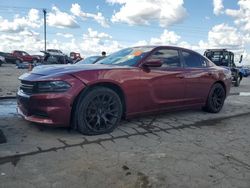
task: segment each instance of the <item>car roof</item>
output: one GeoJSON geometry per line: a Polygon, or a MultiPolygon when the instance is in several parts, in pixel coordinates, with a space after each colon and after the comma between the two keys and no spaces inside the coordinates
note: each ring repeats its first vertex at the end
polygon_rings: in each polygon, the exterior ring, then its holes
{"type": "Polygon", "coordinates": [[[189,49],[182,47],[170,45],[144,45],[142,46],[135,46],[131,48],[135,48],[139,47],[144,48],[142,47],[146,48],[148,47],[151,48],[155,49],[158,48],[170,48],[184,50],[195,52],[197,53],[197,52],[190,49],[189,49]]]}
{"type": "Polygon", "coordinates": [[[141,48],[145,47],[149,47],[153,48],[152,50],[163,48],[169,48],[181,50],[188,51],[199,55],[203,56],[203,55],[196,51],[182,47],[175,46],[169,45],[145,45],[143,46],[136,46],[133,48],[139,47],[143,47],[141,48]]]}

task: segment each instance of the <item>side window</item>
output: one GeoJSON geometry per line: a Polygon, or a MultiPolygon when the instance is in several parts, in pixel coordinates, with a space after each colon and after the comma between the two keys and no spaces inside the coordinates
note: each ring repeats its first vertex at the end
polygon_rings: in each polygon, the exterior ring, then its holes
{"type": "Polygon", "coordinates": [[[150,60],[155,59],[155,60],[159,60],[163,61],[163,66],[162,64],[163,69],[165,67],[179,67],[181,66],[178,50],[168,49],[161,49],[157,51],[152,54],[149,58],[150,60]]]}
{"type": "Polygon", "coordinates": [[[210,66],[209,60],[208,60],[205,58],[201,56],[200,59],[201,59],[202,67],[206,67],[210,66]]]}
{"type": "Polygon", "coordinates": [[[185,63],[186,66],[189,67],[206,67],[207,65],[207,61],[205,59],[198,55],[194,53],[190,52],[183,51],[182,53],[185,63]]]}

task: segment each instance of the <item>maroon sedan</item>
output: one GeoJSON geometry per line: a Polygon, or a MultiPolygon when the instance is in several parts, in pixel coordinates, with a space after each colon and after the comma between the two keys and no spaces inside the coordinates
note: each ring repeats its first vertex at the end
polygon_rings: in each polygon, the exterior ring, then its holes
{"type": "Polygon", "coordinates": [[[220,111],[229,92],[231,81],[231,74],[229,70],[216,66],[206,58],[195,52],[190,50],[176,47],[166,46],[144,46],[124,49],[112,54],[95,64],[77,65],[60,65],[35,68],[32,72],[20,76],[21,84],[18,94],[18,111],[26,120],[38,123],[47,124],[57,126],[71,126],[78,129],[81,133],[88,134],[98,134],[110,132],[116,127],[122,117],[130,118],[136,115],[156,112],[161,111],[201,107],[209,112],[216,113],[220,111]]]}

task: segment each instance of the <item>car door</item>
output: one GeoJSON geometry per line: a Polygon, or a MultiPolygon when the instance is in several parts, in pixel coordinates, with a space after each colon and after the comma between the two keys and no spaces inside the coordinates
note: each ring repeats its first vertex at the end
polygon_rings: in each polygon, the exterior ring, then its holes
{"type": "Polygon", "coordinates": [[[171,108],[183,105],[184,91],[185,85],[183,77],[183,68],[181,63],[178,49],[172,48],[159,48],[154,51],[149,57],[144,60],[144,62],[149,61],[162,61],[162,67],[147,67],[142,68],[141,78],[143,83],[141,84],[142,86],[140,90],[141,92],[141,102],[142,108],[148,111],[156,109],[164,109],[171,108]]]}
{"type": "Polygon", "coordinates": [[[205,58],[198,54],[187,50],[182,50],[182,57],[185,70],[184,78],[186,82],[186,100],[185,105],[190,105],[201,104],[205,102],[210,89],[213,82],[213,78],[211,75],[212,72],[208,66],[207,60],[205,58]]]}

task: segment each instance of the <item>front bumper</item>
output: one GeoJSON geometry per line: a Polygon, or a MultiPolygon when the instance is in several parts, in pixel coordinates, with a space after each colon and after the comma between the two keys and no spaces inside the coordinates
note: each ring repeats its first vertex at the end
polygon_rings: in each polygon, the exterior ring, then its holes
{"type": "Polygon", "coordinates": [[[50,93],[44,94],[28,95],[23,93],[19,90],[17,94],[17,112],[27,120],[32,122],[50,125],[57,126],[63,126],[65,127],[70,125],[70,121],[72,105],[72,96],[68,95],[64,93],[50,93]]]}

